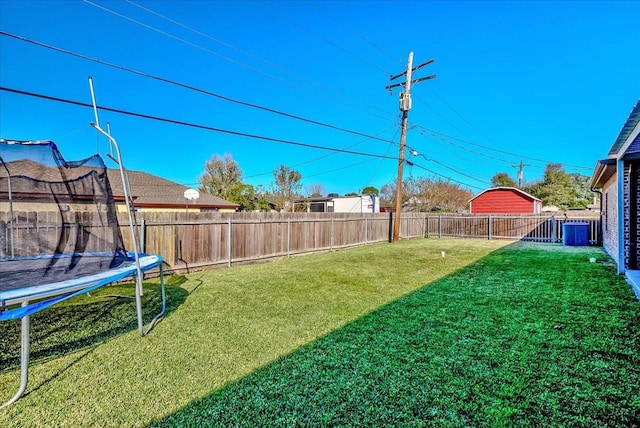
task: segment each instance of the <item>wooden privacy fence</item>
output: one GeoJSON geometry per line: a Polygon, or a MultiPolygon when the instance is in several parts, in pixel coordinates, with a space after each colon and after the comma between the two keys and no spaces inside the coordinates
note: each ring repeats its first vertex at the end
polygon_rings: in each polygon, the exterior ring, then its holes
{"type": "MultiPolygon", "coordinates": [[[[208,266],[247,262],[321,251],[325,251],[389,240],[389,214],[297,213],[140,213],[139,218],[144,252],[160,254],[172,268],[202,268],[208,266]]],[[[130,246],[130,240],[124,228],[127,220],[123,217],[121,223],[125,244],[130,246]]]]}
{"type": "MultiPolygon", "coordinates": [[[[161,255],[170,269],[199,269],[219,265],[227,265],[343,248],[390,240],[393,220],[389,213],[211,213],[143,212],[137,214],[143,252],[161,255]]],[[[563,225],[570,221],[588,223],[590,245],[599,244],[600,218],[587,217],[544,216],[470,215],[433,215],[421,213],[404,213],[401,220],[400,238],[429,237],[455,237],[497,239],[511,239],[555,243],[562,242],[563,225]]],[[[58,234],[50,228],[53,213],[14,213],[14,220],[9,229],[10,219],[8,213],[0,212],[0,257],[10,254],[10,239],[39,241],[33,238],[50,234],[58,234]]],[[[119,219],[126,248],[132,248],[127,215],[120,212],[119,219]]]]}

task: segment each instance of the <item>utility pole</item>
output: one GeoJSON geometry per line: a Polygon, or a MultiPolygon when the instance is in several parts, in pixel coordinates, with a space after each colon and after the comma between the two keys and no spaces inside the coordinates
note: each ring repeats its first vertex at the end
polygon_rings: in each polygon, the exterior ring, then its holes
{"type": "Polygon", "coordinates": [[[400,93],[399,107],[402,112],[401,130],[398,165],[395,214],[393,228],[393,242],[399,241],[400,227],[400,222],[402,203],[403,171],[405,160],[406,134],[408,116],[408,112],[411,108],[411,99],[410,94],[411,84],[437,77],[434,74],[423,78],[412,80],[412,73],[418,69],[434,62],[435,60],[431,59],[417,66],[412,68],[413,58],[413,52],[409,52],[406,71],[397,75],[389,77],[391,81],[403,76],[406,76],[405,82],[389,85],[384,88],[390,90],[395,87],[404,86],[404,91],[400,93]]]}
{"type": "Polygon", "coordinates": [[[526,166],[532,166],[529,164],[523,164],[523,163],[522,159],[519,164],[513,165],[514,168],[519,168],[517,178],[518,176],[518,185],[519,189],[522,185],[523,173],[523,167],[526,166]]]}

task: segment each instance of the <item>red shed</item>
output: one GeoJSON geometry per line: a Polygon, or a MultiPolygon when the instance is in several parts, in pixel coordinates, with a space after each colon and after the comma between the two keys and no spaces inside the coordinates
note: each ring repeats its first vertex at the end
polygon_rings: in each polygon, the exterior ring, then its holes
{"type": "Polygon", "coordinates": [[[519,189],[511,187],[498,187],[488,189],[475,196],[470,201],[470,214],[539,214],[543,205],[541,200],[519,189]]]}

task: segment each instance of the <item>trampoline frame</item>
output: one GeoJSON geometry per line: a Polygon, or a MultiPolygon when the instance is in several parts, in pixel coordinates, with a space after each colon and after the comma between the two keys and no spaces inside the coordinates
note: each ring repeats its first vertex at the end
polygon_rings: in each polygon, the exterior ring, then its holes
{"type": "Polygon", "coordinates": [[[1,409],[14,403],[24,394],[28,381],[28,372],[30,356],[30,316],[34,313],[73,297],[87,293],[101,287],[131,276],[135,276],[136,284],[135,290],[138,325],[143,327],[141,300],[142,278],[138,276],[138,272],[143,272],[155,267],[159,268],[162,304],[160,312],[152,320],[145,331],[142,327],[139,331],[141,336],[147,335],[166,310],[166,295],[162,260],[161,256],[141,254],[135,261],[119,267],[91,275],[62,281],[0,292],[0,308],[18,304],[18,308],[8,309],[0,313],[5,315],[28,310],[32,301],[40,301],[42,306],[36,306],[25,314],[6,318],[8,319],[21,318],[20,382],[19,388],[12,398],[0,406],[1,409]]]}
{"type": "MultiPolygon", "coordinates": [[[[9,315],[6,319],[21,319],[20,383],[19,389],[12,398],[0,406],[1,409],[14,403],[24,394],[28,381],[28,375],[30,344],[30,315],[65,300],[131,276],[135,276],[135,299],[139,335],[146,336],[166,310],[166,296],[162,258],[157,255],[148,255],[140,252],[141,245],[135,215],[135,210],[127,173],[124,167],[118,143],[111,135],[109,127],[107,132],[100,127],[92,77],[89,81],[95,120],[89,124],[109,140],[111,149],[117,156],[108,155],[118,166],[123,187],[124,197],[127,208],[133,251],[128,253],[133,260],[124,265],[86,276],[11,290],[0,291],[0,314],[9,315]],[[143,272],[159,266],[162,305],[160,312],[153,318],[146,330],[144,328],[142,305],[143,285],[143,272]],[[6,309],[9,305],[19,305],[19,307],[6,309]],[[40,302],[29,304],[33,301],[47,299],[40,302]]],[[[11,195],[9,188],[9,205],[13,214],[11,195]]]]}

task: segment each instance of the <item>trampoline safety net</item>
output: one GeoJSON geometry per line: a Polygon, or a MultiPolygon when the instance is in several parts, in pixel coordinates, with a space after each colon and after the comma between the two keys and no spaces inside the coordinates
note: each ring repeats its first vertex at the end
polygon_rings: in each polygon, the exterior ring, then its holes
{"type": "Polygon", "coordinates": [[[79,161],[66,161],[52,141],[11,141],[0,139],[0,291],[15,289],[87,275],[114,268],[130,259],[127,255],[118,223],[114,199],[103,159],[98,155],[79,161]]]}

